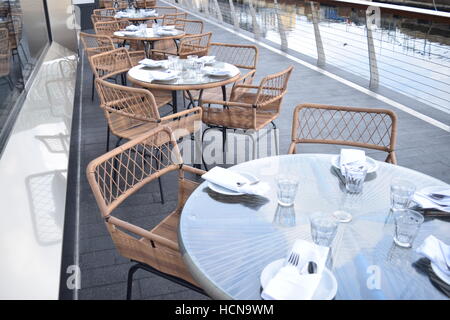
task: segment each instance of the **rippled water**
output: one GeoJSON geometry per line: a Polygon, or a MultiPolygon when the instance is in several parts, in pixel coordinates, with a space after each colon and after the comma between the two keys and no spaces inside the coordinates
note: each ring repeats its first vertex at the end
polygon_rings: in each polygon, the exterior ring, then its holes
{"type": "MultiPolygon", "coordinates": [[[[373,31],[374,47],[379,76],[379,84],[404,94],[414,99],[444,111],[450,113],[450,28],[448,24],[382,13],[379,26],[373,31]]],[[[282,38],[286,39],[288,47],[306,55],[316,58],[318,57],[310,2],[302,1],[279,2],[278,13],[273,1],[233,1],[235,15],[231,14],[229,0],[218,0],[220,11],[224,21],[233,24],[233,16],[241,28],[253,32],[259,32],[260,36],[282,45],[282,38]],[[253,15],[258,23],[254,24],[253,15]]],[[[318,24],[325,54],[326,63],[340,68],[369,80],[370,74],[367,33],[365,22],[365,10],[347,7],[338,7],[320,4],[318,8],[318,24]]],[[[214,1],[210,0],[210,8],[214,8],[214,1]]]]}

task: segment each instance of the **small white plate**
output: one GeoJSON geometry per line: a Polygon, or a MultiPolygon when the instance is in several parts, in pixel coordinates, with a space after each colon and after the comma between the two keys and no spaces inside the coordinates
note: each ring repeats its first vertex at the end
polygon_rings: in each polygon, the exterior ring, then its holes
{"type": "MultiPolygon", "coordinates": [[[[226,188],[216,184],[212,183],[208,181],[208,187],[212,190],[218,193],[226,195],[233,195],[231,196],[243,195],[244,193],[237,192],[226,188]]],[[[255,181],[258,179],[258,178],[251,174],[246,172],[239,172],[239,174],[246,178],[248,178],[250,182],[255,181]]]]}
{"type": "Polygon", "coordinates": [[[431,263],[431,267],[435,274],[443,281],[449,285],[450,285],[450,276],[446,274],[436,265],[432,262],[431,263]]]}
{"type": "Polygon", "coordinates": [[[166,68],[168,61],[166,60],[156,60],[148,59],[144,59],[140,61],[139,60],[139,64],[149,68],[156,68],[161,67],[166,68]]]}
{"type": "MultiPolygon", "coordinates": [[[[313,295],[312,300],[332,300],[335,296],[337,292],[337,280],[329,269],[325,268],[323,272],[321,280],[314,294],[313,295]]],[[[280,259],[274,261],[265,267],[261,274],[260,279],[262,288],[264,289],[270,281],[276,274],[283,265],[285,259],[280,259]]]]}
{"type": "Polygon", "coordinates": [[[178,74],[174,72],[168,73],[170,72],[163,72],[153,71],[151,75],[153,79],[153,80],[160,81],[170,81],[176,79],[178,76],[178,74]]]}
{"type": "MultiPolygon", "coordinates": [[[[366,156],[366,162],[368,166],[368,170],[367,173],[369,174],[377,171],[378,167],[378,162],[373,159],[369,157],[366,156]]],[[[335,155],[332,159],[331,161],[333,166],[338,169],[340,170],[340,155],[335,155]]]]}

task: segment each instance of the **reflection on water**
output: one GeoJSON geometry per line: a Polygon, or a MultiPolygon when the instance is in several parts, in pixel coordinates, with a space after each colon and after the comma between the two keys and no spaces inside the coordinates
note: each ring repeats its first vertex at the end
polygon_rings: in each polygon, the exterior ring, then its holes
{"type": "MultiPolygon", "coordinates": [[[[316,13],[309,1],[275,0],[185,0],[181,2],[190,7],[217,17],[230,24],[255,33],[260,36],[313,58],[318,58],[318,50],[316,39],[318,30],[323,45],[324,59],[327,65],[332,65],[368,80],[371,78],[369,59],[368,40],[365,9],[345,6],[335,6],[315,2],[316,13]],[[317,14],[317,29],[315,34],[313,13],[317,14]]],[[[450,113],[450,27],[448,23],[427,20],[427,16],[422,19],[412,18],[382,11],[380,24],[373,32],[373,50],[376,60],[376,70],[380,85],[394,90],[446,112],[450,113]]]]}

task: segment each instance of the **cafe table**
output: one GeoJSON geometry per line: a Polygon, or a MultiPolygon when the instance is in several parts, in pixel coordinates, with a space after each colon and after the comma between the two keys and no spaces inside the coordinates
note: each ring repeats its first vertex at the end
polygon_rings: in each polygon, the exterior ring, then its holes
{"type": "MultiPolygon", "coordinates": [[[[190,91],[195,90],[199,90],[198,100],[200,101],[204,90],[209,88],[220,87],[225,88],[226,85],[234,82],[240,78],[240,70],[235,66],[231,64],[223,62],[215,62],[210,66],[214,68],[223,69],[228,71],[230,75],[220,76],[213,76],[205,73],[197,75],[192,75],[192,73],[186,71],[187,59],[180,59],[180,69],[176,78],[168,81],[160,81],[154,80],[152,73],[155,71],[163,72],[167,69],[159,67],[157,68],[152,68],[141,65],[135,66],[128,71],[127,78],[130,82],[141,87],[152,89],[166,90],[172,92],[173,104],[174,113],[178,112],[177,99],[177,91],[185,91],[191,96],[190,91]]],[[[191,98],[192,105],[194,105],[193,99],[191,98]]],[[[224,89],[224,96],[226,93],[224,89]]]]}
{"type": "Polygon", "coordinates": [[[174,34],[163,34],[161,35],[155,32],[153,28],[147,28],[145,32],[135,31],[137,32],[123,31],[116,31],[113,35],[115,38],[123,41],[122,46],[126,45],[127,41],[141,41],[143,44],[146,57],[150,58],[153,47],[155,41],[168,40],[173,40],[178,49],[177,40],[181,39],[185,35],[184,31],[176,29],[172,30],[174,34]]]}
{"type": "Polygon", "coordinates": [[[261,299],[260,275],[266,265],[277,259],[285,258],[297,238],[311,241],[309,217],[316,212],[331,213],[343,209],[352,214],[353,218],[350,223],[340,223],[332,245],[327,265],[337,280],[337,293],[334,299],[448,299],[439,288],[450,288],[431,271],[430,263],[414,250],[431,234],[448,244],[450,243],[450,220],[445,217],[426,215],[412,248],[400,248],[393,243],[394,228],[393,215],[390,209],[390,183],[393,177],[409,179],[419,188],[430,186],[449,186],[439,180],[413,170],[381,162],[376,172],[368,175],[361,195],[351,195],[344,192],[345,188],[331,164],[332,155],[316,154],[300,154],[264,158],[239,164],[229,169],[238,172],[247,172],[270,184],[271,190],[266,197],[245,195],[239,196],[227,196],[211,191],[205,181],[194,191],[186,203],[180,219],[178,241],[185,263],[199,285],[214,299],[261,299]],[[277,206],[276,175],[286,172],[299,177],[300,184],[293,208],[277,206]]]}
{"type": "Polygon", "coordinates": [[[126,12],[119,12],[113,17],[120,20],[126,20],[136,25],[147,22],[147,21],[152,20],[156,23],[158,19],[162,19],[163,17],[156,14],[152,15],[146,14],[140,11],[134,12],[129,13],[125,11],[126,12]]]}

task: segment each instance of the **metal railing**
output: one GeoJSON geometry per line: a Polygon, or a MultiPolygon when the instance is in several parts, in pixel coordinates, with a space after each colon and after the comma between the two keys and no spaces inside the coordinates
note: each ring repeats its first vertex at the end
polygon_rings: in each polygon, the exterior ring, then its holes
{"type": "Polygon", "coordinates": [[[279,45],[281,50],[291,49],[307,56],[315,58],[318,66],[332,65],[367,80],[367,87],[374,90],[380,86],[388,88],[450,114],[450,13],[440,12],[424,9],[363,1],[339,0],[314,1],[266,0],[173,0],[168,1],[221,23],[228,24],[236,29],[241,29],[252,32],[256,39],[264,38],[279,45]]]}

